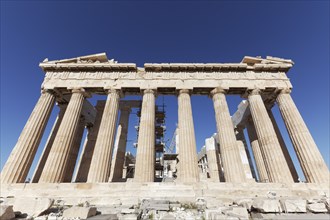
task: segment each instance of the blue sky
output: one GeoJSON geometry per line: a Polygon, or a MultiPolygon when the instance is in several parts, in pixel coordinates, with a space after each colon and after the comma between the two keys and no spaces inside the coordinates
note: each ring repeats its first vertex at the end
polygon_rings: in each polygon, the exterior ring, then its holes
{"type": "MultiPolygon", "coordinates": [[[[47,56],[49,60],[67,58],[103,52],[107,53],[109,59],[113,58],[121,62],[133,62],[140,66],[147,62],[240,62],[244,55],[257,56],[274,56],[292,59],[296,65],[287,73],[293,85],[292,96],[329,167],[329,13],[329,1],[272,1],[268,2],[256,1],[200,1],[138,1],[116,1],[112,2],[100,1],[52,1],[48,2],[36,1],[1,1],[1,169],[7,159],[40,94],[40,88],[44,75],[38,65],[47,56]]],[[[204,139],[215,133],[214,113],[211,99],[203,96],[193,96],[192,101],[197,146],[198,150],[204,143],[204,139]]],[[[166,139],[171,139],[177,120],[177,102],[175,96],[166,96],[167,128],[166,139]]],[[[275,106],[274,112],[300,175],[302,174],[282,120],[275,106]]],[[[132,145],[136,138],[134,127],[137,118],[132,114],[129,132],[128,149],[134,152],[132,145]]],[[[54,110],[37,153],[37,158],[41,151],[58,110],[54,110]]],[[[242,99],[236,95],[227,98],[231,113],[235,112],[238,104],[242,99]]],[[[163,99],[160,95],[157,100],[160,105],[163,99]]],[[[90,101],[95,102],[95,97],[90,101]]]]}

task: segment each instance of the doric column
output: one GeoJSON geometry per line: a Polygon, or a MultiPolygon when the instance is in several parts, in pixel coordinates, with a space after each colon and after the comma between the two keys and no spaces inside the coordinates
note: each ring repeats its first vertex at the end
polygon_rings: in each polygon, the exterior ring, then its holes
{"type": "Polygon", "coordinates": [[[227,182],[246,182],[246,179],[236,140],[233,124],[231,119],[225,95],[225,91],[219,88],[215,88],[211,93],[212,98],[214,106],[217,129],[219,139],[221,158],[225,180],[227,182]]]}
{"type": "Polygon", "coordinates": [[[73,175],[80,148],[82,139],[84,133],[85,127],[85,120],[84,116],[80,116],[80,118],[77,129],[74,139],[73,146],[72,144],[71,148],[67,162],[66,169],[64,177],[63,182],[71,182],[72,180],[73,175]]]}
{"type": "Polygon", "coordinates": [[[86,182],[87,180],[88,175],[93,154],[96,141],[98,134],[103,113],[105,104],[106,103],[102,101],[98,101],[95,107],[97,111],[94,124],[93,126],[88,126],[87,129],[87,136],[84,143],[82,152],[79,161],[76,175],[75,180],[75,182],[86,182]]]}
{"type": "Polygon", "coordinates": [[[143,97],[141,115],[139,129],[138,140],[135,169],[134,180],[136,182],[153,182],[155,177],[155,90],[148,89],[143,91],[143,97]]]}
{"type": "Polygon", "coordinates": [[[274,127],[275,131],[281,147],[283,153],[286,161],[290,170],[291,174],[293,178],[294,182],[298,182],[298,175],[291,157],[284,140],[282,136],[279,128],[272,112],[271,109],[267,109],[267,111],[274,127]]]}
{"type": "Polygon", "coordinates": [[[122,179],[124,162],[125,160],[125,156],[127,139],[128,127],[130,111],[131,111],[130,107],[122,107],[121,110],[118,129],[117,128],[118,141],[115,142],[115,146],[113,164],[111,168],[110,181],[115,181],[121,179],[122,179]]]}
{"type": "Polygon", "coordinates": [[[207,138],[205,141],[205,149],[206,151],[209,170],[210,175],[210,179],[215,182],[220,182],[220,169],[219,154],[216,145],[215,140],[212,136],[211,138],[207,138]]]}
{"type": "Polygon", "coordinates": [[[245,171],[246,177],[248,179],[256,179],[255,171],[253,165],[251,157],[246,141],[244,133],[244,128],[240,126],[237,126],[236,131],[236,137],[240,152],[240,155],[243,162],[243,167],[245,171]]]}
{"type": "Polygon", "coordinates": [[[291,174],[285,159],[278,140],[273,126],[268,114],[266,108],[260,95],[258,89],[249,92],[248,99],[251,113],[255,127],[258,139],[261,152],[265,161],[266,167],[270,181],[271,182],[288,183],[292,183],[293,181],[291,174]]]}
{"type": "Polygon", "coordinates": [[[322,157],[312,136],[309,131],[292,98],[289,90],[282,90],[278,96],[276,100],[278,104],[280,111],[286,126],[301,166],[307,182],[316,183],[321,183],[329,181],[329,171],[322,157]]]}
{"type": "Polygon", "coordinates": [[[193,117],[190,97],[189,90],[184,89],[179,91],[178,98],[178,126],[179,130],[178,131],[180,142],[179,160],[178,179],[181,182],[195,182],[199,181],[199,177],[197,157],[197,153],[195,137],[193,117]]]}
{"type": "Polygon", "coordinates": [[[97,182],[107,182],[110,174],[110,170],[114,140],[115,138],[116,124],[118,113],[119,104],[120,96],[120,91],[112,89],[108,91],[108,95],[105,106],[99,130],[91,163],[88,175],[87,181],[92,183],[97,182]]]}
{"type": "Polygon", "coordinates": [[[39,145],[47,123],[55,102],[55,96],[51,92],[42,90],[40,97],[27,122],[18,140],[5,165],[1,173],[1,183],[21,183],[25,182],[27,176],[35,155],[39,145]]]}
{"type": "Polygon", "coordinates": [[[253,118],[249,118],[247,122],[246,126],[248,133],[251,146],[255,161],[258,174],[258,178],[259,182],[269,182],[269,180],[265,164],[260,148],[257,136],[254,125],[252,119],[253,118]]]}
{"type": "Polygon", "coordinates": [[[66,169],[66,163],[68,159],[70,151],[74,141],[74,137],[76,133],[83,104],[85,92],[84,89],[79,88],[72,90],[72,94],[61,124],[58,131],[53,144],[44,168],[41,175],[39,182],[42,183],[58,183],[63,181],[66,169]]]}
{"type": "Polygon", "coordinates": [[[38,182],[40,177],[43,170],[48,157],[55,138],[64,115],[67,105],[68,104],[58,104],[59,108],[59,112],[51,131],[44,148],[38,163],[37,165],[31,181],[32,183],[36,183],[38,182]]]}

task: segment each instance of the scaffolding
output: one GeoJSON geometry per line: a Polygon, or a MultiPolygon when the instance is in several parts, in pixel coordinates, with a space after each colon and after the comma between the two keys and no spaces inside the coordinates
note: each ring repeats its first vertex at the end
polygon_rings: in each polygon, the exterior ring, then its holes
{"type": "MultiPolygon", "coordinates": [[[[162,181],[163,175],[164,166],[163,165],[163,157],[165,149],[165,147],[164,138],[166,129],[165,122],[165,111],[164,98],[163,101],[161,105],[155,105],[155,152],[156,156],[155,161],[155,175],[156,181],[162,181]]],[[[141,118],[141,106],[136,113],[137,117],[137,125],[135,126],[136,132],[137,134],[135,143],[132,145],[136,148],[138,147],[138,143],[137,143],[139,132],[139,126],[141,118]]]]}
{"type": "Polygon", "coordinates": [[[160,105],[156,105],[155,112],[155,150],[156,154],[155,173],[156,181],[162,181],[163,175],[164,166],[163,159],[165,148],[164,138],[166,129],[165,122],[165,106],[163,101],[163,104],[159,106],[160,105]]]}

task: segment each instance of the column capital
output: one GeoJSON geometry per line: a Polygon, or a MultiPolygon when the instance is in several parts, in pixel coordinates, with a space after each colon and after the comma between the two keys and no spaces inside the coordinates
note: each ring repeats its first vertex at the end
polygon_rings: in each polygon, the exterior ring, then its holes
{"type": "Polygon", "coordinates": [[[226,94],[227,92],[224,88],[220,87],[216,87],[218,88],[214,88],[210,93],[211,98],[212,97],[216,94],[221,93],[222,94],[226,94]]]}
{"type": "Polygon", "coordinates": [[[258,88],[253,88],[255,89],[247,89],[244,94],[240,95],[242,96],[240,97],[247,98],[250,96],[257,95],[261,95],[262,91],[262,90],[258,88]]]}
{"type": "Polygon", "coordinates": [[[259,89],[254,89],[252,90],[248,90],[247,93],[248,96],[257,95],[261,95],[261,90],[259,89]]]}
{"type": "Polygon", "coordinates": [[[155,95],[156,95],[156,89],[145,89],[142,91],[144,95],[145,94],[151,93],[155,95]]]}
{"type": "Polygon", "coordinates": [[[177,91],[177,93],[178,95],[183,94],[187,94],[191,95],[191,90],[189,89],[181,89],[177,91]]]}
{"type": "Polygon", "coordinates": [[[67,89],[71,90],[72,93],[84,93],[85,91],[85,89],[83,88],[69,88],[67,89]]]}
{"type": "Polygon", "coordinates": [[[283,89],[279,89],[277,90],[278,94],[290,94],[291,93],[291,89],[287,88],[283,89]]]}
{"type": "Polygon", "coordinates": [[[121,90],[121,89],[108,88],[104,88],[107,95],[112,94],[118,94],[120,97],[121,98],[124,96],[121,90]]]}
{"type": "Polygon", "coordinates": [[[89,97],[87,98],[91,97],[90,93],[86,92],[87,91],[83,88],[79,87],[71,87],[73,88],[68,88],[69,91],[70,89],[72,94],[76,93],[80,93],[85,97],[89,97]]]}

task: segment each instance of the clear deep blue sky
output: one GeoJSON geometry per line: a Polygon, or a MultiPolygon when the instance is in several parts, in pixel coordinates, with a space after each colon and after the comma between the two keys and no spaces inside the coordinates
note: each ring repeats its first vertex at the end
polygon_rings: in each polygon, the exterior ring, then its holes
{"type": "MultiPolygon", "coordinates": [[[[46,56],[50,60],[67,58],[103,52],[107,53],[109,59],[113,58],[121,62],[133,62],[140,66],[147,62],[240,62],[244,55],[257,56],[275,56],[292,59],[296,65],[289,71],[288,75],[293,85],[293,98],[310,130],[329,167],[329,1],[274,1],[265,3],[260,1],[202,2],[143,1],[139,2],[72,1],[66,3],[62,1],[43,2],[39,1],[1,1],[1,169],[7,159],[40,94],[40,88],[44,75],[38,65],[46,56]]],[[[192,102],[195,125],[196,140],[198,150],[204,144],[204,140],[215,132],[214,112],[211,99],[201,96],[192,96],[192,102]]],[[[175,96],[164,97],[167,107],[167,129],[166,139],[171,139],[177,118],[177,104],[175,96]]],[[[291,153],[293,153],[292,146],[276,106],[274,112],[291,153]]],[[[131,146],[136,137],[134,130],[136,119],[131,115],[128,148],[135,153],[131,146]]],[[[241,101],[241,97],[227,97],[231,113],[236,112],[237,104],[241,101]]],[[[56,109],[52,115],[37,155],[41,152],[48,134],[56,115],[56,109]]],[[[300,175],[302,175],[295,154],[292,154],[300,175]]],[[[158,97],[157,102],[162,103],[162,97],[158,97]]],[[[96,97],[90,101],[95,102],[96,97]]]]}

